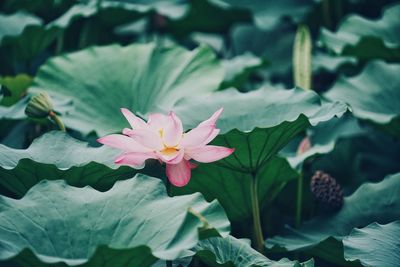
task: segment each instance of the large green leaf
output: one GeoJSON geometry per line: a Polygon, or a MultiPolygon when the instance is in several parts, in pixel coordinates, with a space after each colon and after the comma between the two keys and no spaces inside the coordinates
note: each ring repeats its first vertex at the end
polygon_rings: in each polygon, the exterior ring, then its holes
{"type": "Polygon", "coordinates": [[[304,17],[310,10],[313,6],[315,1],[309,0],[296,0],[274,1],[270,1],[267,3],[262,0],[251,1],[233,0],[211,0],[211,2],[221,6],[222,7],[227,9],[236,8],[241,8],[250,10],[253,14],[254,19],[256,24],[259,28],[266,29],[272,28],[278,24],[281,23],[284,17],[289,17],[297,22],[301,21],[304,17]]]}
{"type": "Polygon", "coordinates": [[[28,0],[17,0],[19,1],[11,0],[3,0],[0,5],[0,9],[7,13],[10,13],[22,10],[33,13],[38,14],[42,17],[49,18],[56,16],[61,12],[65,11],[65,9],[72,4],[75,0],[56,0],[58,1],[50,0],[38,0],[34,1],[28,0]]]}
{"type": "Polygon", "coordinates": [[[0,77],[0,85],[2,97],[0,99],[0,105],[7,106],[11,106],[17,102],[25,95],[28,88],[32,83],[33,78],[28,75],[24,74],[20,74],[15,76],[10,76],[0,77]]]}
{"type": "Polygon", "coordinates": [[[336,213],[328,213],[317,217],[303,224],[302,228],[296,229],[287,227],[286,231],[280,235],[266,240],[266,246],[269,248],[278,247],[288,251],[301,250],[312,251],[316,254],[329,248],[333,254],[338,242],[325,242],[332,237],[337,241],[341,241],[350,234],[353,229],[357,227],[362,227],[374,222],[385,224],[398,219],[400,215],[400,173],[386,177],[383,181],[376,183],[365,183],[356,191],[350,196],[345,198],[344,205],[340,211],[336,213]]]}
{"type": "Polygon", "coordinates": [[[395,135],[400,137],[400,92],[398,89],[400,85],[400,78],[398,74],[400,71],[400,64],[389,64],[379,61],[374,61],[367,65],[360,75],[348,78],[341,77],[325,95],[330,99],[346,102],[350,105],[355,116],[362,119],[371,121],[382,126],[386,130],[395,135]]]}
{"type": "Polygon", "coordinates": [[[347,65],[354,65],[357,63],[357,59],[355,57],[349,56],[340,56],[328,54],[326,53],[319,52],[312,56],[312,64],[313,72],[318,72],[325,71],[333,73],[337,72],[340,68],[341,67],[347,65]]]}
{"type": "Polygon", "coordinates": [[[143,175],[138,175],[131,179],[117,182],[108,192],[99,192],[89,187],[77,188],[66,185],[64,181],[43,181],[33,187],[20,201],[0,196],[0,260],[5,261],[27,262],[33,267],[39,261],[49,264],[60,262],[59,266],[69,265],[100,266],[151,266],[157,258],[170,260],[190,254],[189,250],[198,243],[199,235],[203,233],[216,234],[215,229],[224,237],[229,230],[229,223],[223,210],[217,202],[207,203],[200,194],[170,198],[166,193],[164,184],[160,180],[143,175]]]}
{"type": "Polygon", "coordinates": [[[193,177],[187,186],[183,188],[176,188],[176,193],[180,194],[197,191],[201,192],[209,199],[217,198],[227,211],[229,218],[235,220],[241,220],[251,214],[250,195],[250,188],[255,174],[258,181],[258,196],[261,204],[265,204],[272,200],[288,181],[296,177],[296,173],[293,172],[285,160],[273,158],[294,136],[307,128],[310,124],[314,125],[322,121],[328,120],[335,116],[341,116],[346,110],[346,105],[337,102],[333,103],[322,102],[316,93],[299,89],[285,90],[270,88],[263,88],[247,93],[241,93],[232,89],[218,92],[206,97],[184,99],[173,108],[186,124],[188,128],[192,128],[203,119],[210,115],[209,113],[221,107],[226,108],[218,122],[222,134],[214,140],[213,144],[236,148],[233,155],[213,164],[202,165],[197,169],[193,170],[193,177]],[[221,188],[229,188],[229,190],[221,190],[221,188]]]}
{"type": "Polygon", "coordinates": [[[97,189],[104,190],[108,189],[113,185],[116,180],[125,179],[132,177],[136,170],[128,167],[119,167],[113,162],[119,151],[105,146],[99,147],[91,147],[86,143],[77,140],[59,131],[55,131],[46,134],[35,140],[29,148],[23,150],[10,148],[0,144],[0,185],[13,193],[18,197],[22,197],[31,187],[41,180],[46,179],[65,179],[69,184],[80,187],[89,185],[97,189]]]}
{"type": "Polygon", "coordinates": [[[275,130],[285,126],[300,125],[304,128],[310,125],[316,125],[321,122],[329,120],[334,117],[343,115],[347,108],[345,104],[337,101],[333,102],[328,102],[321,99],[317,93],[297,88],[288,90],[275,88],[270,86],[266,86],[256,90],[246,93],[242,93],[234,89],[229,89],[202,96],[192,97],[187,97],[179,101],[173,106],[173,110],[179,115],[186,127],[191,128],[195,127],[202,121],[207,118],[215,111],[223,106],[224,110],[218,122],[218,128],[221,129],[221,134],[225,134],[231,132],[249,133],[253,131],[257,132],[257,128],[268,128],[275,130]]]}
{"type": "Polygon", "coordinates": [[[22,60],[29,60],[35,57],[52,43],[59,34],[59,29],[52,27],[46,27],[41,19],[31,14],[20,12],[9,15],[4,15],[0,14],[0,40],[1,48],[5,51],[7,56],[13,55],[14,56],[13,60],[17,59],[22,60]]]}
{"type": "Polygon", "coordinates": [[[398,19],[400,15],[400,5],[395,5],[385,10],[381,19],[377,20],[371,20],[355,15],[347,17],[342,23],[336,33],[331,32],[322,28],[320,40],[324,45],[338,54],[351,55],[359,58],[365,60],[377,58],[389,61],[400,61],[400,37],[398,33],[400,30],[400,20],[398,19]]]}
{"type": "Polygon", "coordinates": [[[221,88],[225,88],[232,87],[238,88],[242,87],[249,78],[249,77],[255,70],[260,69],[263,65],[263,60],[255,56],[251,53],[246,53],[227,60],[221,61],[226,70],[224,80],[222,84],[221,83],[221,88]]]}
{"type": "Polygon", "coordinates": [[[313,159],[321,155],[331,152],[335,147],[339,139],[365,134],[364,130],[360,126],[357,120],[349,114],[340,118],[334,118],[329,121],[320,123],[309,130],[306,137],[310,143],[310,148],[300,154],[298,149],[304,139],[296,140],[292,142],[279,153],[283,156],[286,157],[291,166],[296,169],[300,169],[304,161],[313,159]]]}
{"type": "Polygon", "coordinates": [[[232,236],[228,236],[224,238],[218,237],[214,237],[201,241],[194,249],[194,250],[199,258],[210,266],[239,267],[274,267],[272,266],[281,267],[298,267],[302,266],[306,267],[310,267],[314,266],[312,259],[302,264],[296,261],[290,261],[287,259],[283,259],[279,261],[274,261],[267,258],[252,248],[246,240],[239,240],[232,236]]]}
{"type": "Polygon", "coordinates": [[[156,0],[147,1],[141,0],[106,0],[102,1],[90,0],[89,1],[78,3],[73,6],[60,17],[50,23],[50,25],[62,28],[67,28],[75,20],[83,18],[88,18],[97,16],[99,20],[107,24],[115,26],[119,24],[131,22],[140,18],[145,15],[151,14],[151,12],[155,11],[159,14],[166,16],[172,19],[178,19],[184,16],[188,9],[188,4],[179,0],[168,1],[156,0]]]}
{"type": "Polygon", "coordinates": [[[360,229],[354,229],[343,241],[345,258],[352,261],[359,260],[365,266],[382,266],[393,267],[398,266],[400,259],[400,221],[396,221],[391,223],[383,225],[376,223],[371,224],[364,228],[360,229]]]}
{"type": "Polygon", "coordinates": [[[174,34],[180,36],[187,34],[194,31],[207,32],[213,32],[224,33],[228,31],[231,26],[238,22],[251,21],[251,14],[246,10],[236,8],[228,9],[219,6],[208,0],[190,0],[190,7],[186,15],[182,19],[169,21],[167,28],[174,34]]]}
{"type": "MultiPolygon", "coordinates": [[[[173,193],[177,195],[188,194],[196,192],[201,192],[205,197],[209,201],[217,199],[225,209],[230,219],[235,221],[250,217],[252,213],[251,199],[250,195],[253,177],[250,173],[246,173],[232,170],[221,166],[217,163],[213,164],[202,165],[192,171],[192,176],[189,184],[184,187],[173,187],[173,193]]],[[[275,157],[259,171],[257,176],[258,184],[258,198],[260,206],[267,206],[281,190],[285,186],[287,182],[297,177],[297,173],[291,169],[287,161],[281,158],[275,157]]]]}
{"type": "Polygon", "coordinates": [[[5,120],[3,119],[13,120],[17,120],[21,119],[26,118],[24,111],[29,101],[29,98],[30,97],[26,96],[13,105],[8,107],[9,106],[1,106],[0,104],[0,119],[5,120]]]}
{"type": "Polygon", "coordinates": [[[292,53],[295,34],[296,30],[296,26],[288,22],[281,22],[277,26],[267,30],[262,30],[253,25],[247,24],[239,24],[234,26],[231,31],[232,45],[232,50],[235,55],[241,55],[249,51],[258,56],[263,58],[268,63],[266,75],[281,75],[290,72],[292,67],[292,53]]]}
{"type": "Polygon", "coordinates": [[[368,131],[364,128],[364,132],[359,135],[340,138],[335,145],[334,150],[313,160],[310,165],[310,177],[316,170],[322,170],[328,173],[336,179],[341,185],[346,195],[348,195],[355,191],[363,182],[376,182],[381,180],[381,178],[394,173],[400,172],[400,166],[397,159],[400,157],[400,140],[394,138],[386,134],[371,129],[368,131]]]}
{"type": "Polygon", "coordinates": [[[42,23],[41,19],[37,17],[23,12],[19,12],[19,13],[12,14],[12,15],[0,14],[0,44],[6,36],[15,36],[19,35],[23,32],[24,28],[30,25],[41,25],[42,23]]]}
{"type": "Polygon", "coordinates": [[[116,45],[90,48],[76,53],[69,54],[51,59],[40,69],[35,79],[35,86],[34,91],[45,91],[60,98],[64,98],[71,101],[71,110],[62,116],[65,126],[87,133],[94,130],[100,135],[118,131],[128,125],[118,109],[122,107],[129,108],[136,112],[143,114],[162,108],[169,110],[179,98],[191,95],[200,95],[217,89],[223,77],[223,70],[216,60],[214,55],[209,48],[201,47],[191,51],[178,47],[161,48],[151,44],[137,44],[124,47],[116,45]]]}

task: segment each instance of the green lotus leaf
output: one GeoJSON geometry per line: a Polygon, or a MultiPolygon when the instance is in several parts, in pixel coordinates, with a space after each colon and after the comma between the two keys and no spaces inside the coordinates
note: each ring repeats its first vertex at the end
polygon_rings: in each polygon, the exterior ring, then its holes
{"type": "Polygon", "coordinates": [[[259,28],[264,29],[270,29],[282,22],[283,17],[289,17],[296,22],[301,21],[310,10],[313,6],[315,1],[309,0],[301,0],[273,1],[266,3],[262,0],[251,1],[231,0],[211,0],[211,2],[222,7],[227,9],[238,8],[249,10],[252,12],[255,23],[259,28]]]}
{"type": "Polygon", "coordinates": [[[168,30],[176,36],[184,36],[194,31],[204,32],[223,33],[227,32],[235,23],[242,22],[251,22],[251,14],[246,10],[235,8],[226,9],[208,0],[192,0],[190,1],[189,9],[185,16],[178,20],[172,20],[168,21],[168,30]]]}
{"type": "Polygon", "coordinates": [[[208,264],[207,266],[241,267],[246,267],[250,266],[255,267],[310,267],[314,266],[312,259],[304,263],[300,263],[296,261],[291,261],[287,259],[283,259],[278,261],[274,261],[267,258],[252,248],[246,240],[241,240],[229,235],[225,238],[215,237],[200,241],[194,249],[196,251],[196,255],[204,262],[208,264]]]}
{"type": "Polygon", "coordinates": [[[0,41],[1,49],[8,52],[4,55],[13,55],[17,58],[12,59],[24,60],[28,60],[33,58],[48,47],[56,38],[60,33],[58,29],[53,27],[46,27],[41,19],[33,15],[22,12],[18,12],[13,14],[7,15],[0,14],[0,41]]]}
{"type": "Polygon", "coordinates": [[[20,74],[15,76],[5,76],[0,78],[0,82],[2,97],[0,101],[0,105],[7,106],[11,106],[17,102],[25,95],[28,88],[32,83],[33,78],[28,75],[24,74],[20,74]]]}
{"type": "Polygon", "coordinates": [[[49,95],[71,101],[71,109],[61,116],[66,126],[80,131],[86,134],[94,130],[100,135],[119,131],[128,125],[120,111],[121,106],[142,114],[152,112],[161,109],[169,110],[179,98],[191,95],[200,95],[217,89],[223,77],[223,70],[216,60],[214,55],[209,48],[201,47],[191,51],[178,47],[159,48],[152,44],[135,44],[124,47],[116,45],[89,48],[82,51],[53,58],[41,67],[34,81],[33,92],[46,91],[49,95]]]}
{"type": "Polygon", "coordinates": [[[365,131],[359,135],[345,137],[338,140],[333,151],[314,160],[311,167],[311,171],[324,170],[329,173],[339,181],[339,183],[345,187],[347,193],[353,192],[362,183],[368,181],[377,181],[389,174],[400,172],[400,166],[397,159],[400,157],[400,141],[387,134],[371,129],[369,131],[365,131]]]}
{"type": "MultiPolygon", "coordinates": [[[[39,18],[33,15],[21,12],[10,15],[4,15],[0,14],[0,42],[6,56],[14,55],[20,60],[31,60],[37,56],[56,40],[56,38],[61,36],[66,29],[71,26],[72,22],[80,18],[87,18],[95,16],[104,24],[114,26],[129,22],[140,18],[154,10],[161,14],[175,19],[184,16],[188,8],[187,4],[177,1],[170,1],[168,2],[156,0],[150,2],[137,0],[128,1],[106,0],[100,2],[96,0],[91,0],[84,3],[79,3],[73,6],[60,17],[46,24],[39,18]]],[[[81,46],[86,44],[84,41],[80,40],[81,46]]],[[[98,27],[101,28],[102,24],[97,23],[98,27]]],[[[13,58],[8,61],[15,60],[13,58]]]]}
{"type": "Polygon", "coordinates": [[[382,225],[377,223],[373,223],[361,229],[354,229],[350,234],[350,235],[343,239],[344,253],[346,259],[351,261],[358,260],[365,266],[389,266],[393,267],[397,266],[400,261],[400,221],[395,221],[390,223],[382,225]]]}
{"type": "MultiPolygon", "coordinates": [[[[56,1],[52,0],[38,0],[34,1],[26,0],[20,0],[16,1],[12,0],[4,0],[1,4],[0,8],[7,13],[12,13],[17,11],[22,10],[32,13],[37,13],[42,14],[46,12],[52,12],[51,16],[52,16],[61,12],[71,4],[72,0],[60,0],[56,1]]],[[[47,16],[50,14],[46,14],[47,16]]]]}
{"type": "Polygon", "coordinates": [[[356,65],[357,61],[358,60],[354,57],[348,56],[338,56],[332,55],[325,53],[319,52],[312,56],[312,64],[313,72],[327,71],[328,72],[334,73],[339,70],[340,67],[347,65],[356,65]]]}
{"type": "Polygon", "coordinates": [[[339,28],[335,33],[325,29],[321,31],[320,41],[328,48],[339,54],[354,56],[362,60],[377,59],[383,59],[389,61],[398,62],[400,59],[400,37],[398,33],[400,29],[400,23],[399,19],[400,13],[400,5],[398,4],[385,9],[381,18],[377,20],[372,20],[356,15],[352,15],[343,20],[339,28]]]}
{"type": "Polygon", "coordinates": [[[366,120],[371,121],[383,128],[387,131],[396,136],[400,136],[400,92],[398,89],[400,85],[400,79],[398,74],[400,71],[400,64],[389,64],[379,61],[369,62],[360,75],[353,77],[341,77],[326,94],[327,98],[346,102],[351,106],[354,116],[366,120]]]}
{"type": "Polygon", "coordinates": [[[334,118],[329,121],[323,122],[311,128],[308,132],[307,137],[310,143],[311,147],[302,153],[298,153],[299,144],[305,139],[296,140],[288,145],[285,149],[280,152],[280,155],[286,157],[291,166],[296,169],[300,169],[304,161],[332,152],[336,146],[337,142],[342,139],[365,134],[365,130],[362,129],[357,120],[348,113],[340,118],[334,118]]]}
{"type": "Polygon", "coordinates": [[[223,37],[215,33],[214,33],[192,32],[189,37],[191,41],[192,41],[197,45],[205,44],[209,46],[215,50],[216,52],[220,53],[223,51],[224,47],[224,42],[223,37]]]}
{"type": "Polygon", "coordinates": [[[383,224],[391,222],[398,219],[400,215],[400,173],[387,177],[379,183],[365,183],[358,188],[352,195],[344,198],[344,205],[340,211],[336,213],[328,213],[317,217],[305,223],[297,230],[289,227],[280,235],[266,240],[266,245],[268,248],[281,249],[289,251],[306,251],[323,257],[323,251],[329,251],[333,254],[342,247],[337,244],[352,232],[353,228],[366,226],[374,221],[383,224]]]}
{"type": "Polygon", "coordinates": [[[0,118],[3,124],[3,120],[19,120],[27,117],[26,116],[24,112],[24,111],[29,101],[29,97],[25,96],[13,105],[9,106],[1,106],[0,104],[0,118]]]}
{"type": "Polygon", "coordinates": [[[25,27],[30,26],[37,25],[41,25],[43,21],[39,18],[33,15],[27,13],[21,12],[13,14],[12,15],[0,14],[0,44],[6,36],[16,36],[20,35],[23,31],[25,27]]]}
{"type": "Polygon", "coordinates": [[[251,24],[241,24],[235,25],[232,29],[231,34],[233,51],[235,55],[239,55],[250,52],[266,61],[268,73],[265,75],[279,75],[286,74],[292,70],[292,54],[294,39],[296,31],[296,26],[289,22],[283,22],[268,30],[263,30],[251,24]]]}
{"type": "Polygon", "coordinates": [[[332,103],[322,102],[316,93],[297,88],[290,90],[285,90],[270,88],[263,88],[247,93],[241,93],[232,89],[217,92],[205,97],[187,98],[178,102],[174,109],[188,128],[193,128],[203,119],[208,117],[210,112],[224,106],[224,111],[217,123],[217,127],[221,129],[221,135],[214,140],[212,144],[235,148],[234,154],[229,157],[212,164],[200,165],[198,169],[193,170],[193,177],[187,186],[183,188],[176,188],[176,193],[181,194],[198,191],[204,194],[208,200],[217,198],[227,211],[229,217],[233,220],[240,220],[247,217],[251,214],[250,190],[253,180],[252,174],[256,176],[258,181],[258,194],[259,202],[264,205],[278,193],[289,180],[296,178],[297,174],[293,171],[285,160],[274,158],[277,153],[295,136],[309,126],[328,120],[335,116],[341,116],[346,110],[346,106],[340,102],[332,103]],[[221,188],[229,188],[229,190],[221,190],[221,188]]]}
{"type": "Polygon", "coordinates": [[[43,181],[34,186],[20,201],[0,196],[0,261],[10,261],[36,266],[39,261],[49,266],[54,263],[70,266],[150,266],[158,259],[171,260],[189,255],[191,249],[198,243],[200,235],[206,232],[210,234],[226,236],[229,230],[229,223],[223,210],[216,201],[211,203],[206,202],[200,194],[168,198],[164,185],[161,180],[142,175],[138,175],[131,179],[117,182],[108,192],[99,192],[89,187],[77,188],[69,186],[63,181],[43,181]]]}
{"type": "Polygon", "coordinates": [[[50,23],[51,26],[56,26],[62,28],[66,28],[75,20],[82,18],[88,18],[96,16],[102,21],[110,25],[116,25],[131,22],[151,13],[152,11],[156,11],[157,13],[168,17],[172,19],[178,19],[182,17],[186,14],[188,8],[188,4],[178,0],[168,1],[154,0],[150,1],[138,0],[105,0],[100,2],[96,0],[91,0],[84,2],[75,4],[66,12],[60,17],[50,23]]]}
{"type": "MultiPolygon", "coordinates": [[[[173,187],[172,191],[175,195],[190,194],[196,192],[201,192],[205,197],[209,201],[217,199],[225,209],[230,220],[236,221],[248,218],[252,215],[251,196],[250,195],[253,177],[250,173],[245,173],[229,169],[218,165],[218,163],[201,165],[192,171],[192,176],[189,184],[184,187],[173,187]]],[[[258,186],[258,199],[261,207],[266,207],[290,180],[296,179],[298,175],[289,165],[285,159],[275,157],[259,171],[257,176],[258,186]]]]}
{"type": "Polygon", "coordinates": [[[225,134],[233,130],[244,133],[249,133],[258,128],[265,128],[278,129],[280,124],[287,126],[302,122],[308,125],[316,125],[321,122],[327,121],[336,116],[339,117],[347,111],[347,106],[341,102],[328,102],[321,99],[317,93],[298,88],[288,90],[266,86],[256,90],[244,93],[231,89],[215,92],[211,94],[195,97],[187,97],[179,101],[174,105],[173,109],[182,120],[186,127],[191,128],[195,127],[203,120],[207,118],[215,111],[223,106],[224,110],[218,122],[218,128],[221,129],[221,134],[225,134]],[[197,112],[189,112],[194,109],[197,112]]]}
{"type": "Polygon", "coordinates": [[[249,78],[250,75],[255,71],[259,69],[263,66],[263,61],[259,58],[250,53],[246,53],[239,56],[237,56],[231,59],[222,61],[223,66],[225,67],[226,71],[223,83],[221,84],[221,88],[235,87],[238,88],[242,87],[249,78]]]}
{"type": "Polygon", "coordinates": [[[22,197],[29,189],[41,180],[46,179],[65,179],[68,184],[81,187],[88,185],[100,190],[107,190],[118,180],[130,178],[135,174],[136,170],[125,166],[118,167],[113,161],[120,151],[103,146],[101,147],[91,147],[86,143],[75,139],[62,132],[57,131],[53,131],[42,136],[34,141],[28,149],[14,149],[0,144],[0,182],[1,186],[18,197],[22,197]]]}

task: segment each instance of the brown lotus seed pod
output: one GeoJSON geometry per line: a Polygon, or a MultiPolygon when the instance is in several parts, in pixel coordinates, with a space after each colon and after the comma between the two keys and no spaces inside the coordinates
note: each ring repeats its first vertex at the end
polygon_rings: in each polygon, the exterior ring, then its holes
{"type": "Polygon", "coordinates": [[[324,206],[331,209],[336,210],[340,209],[343,204],[343,192],[341,187],[333,177],[328,174],[321,171],[316,171],[314,175],[312,176],[311,181],[311,191],[317,200],[324,206]]]}

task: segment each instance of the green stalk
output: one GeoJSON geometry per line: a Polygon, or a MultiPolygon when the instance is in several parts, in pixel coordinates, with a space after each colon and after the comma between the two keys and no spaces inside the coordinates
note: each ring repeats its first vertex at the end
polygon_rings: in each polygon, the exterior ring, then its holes
{"type": "Polygon", "coordinates": [[[55,54],[57,55],[61,53],[63,49],[64,41],[64,31],[60,33],[56,40],[56,45],[55,54]]]}
{"type": "Polygon", "coordinates": [[[302,173],[300,173],[297,182],[297,191],[296,210],[296,228],[299,228],[301,224],[302,210],[303,191],[303,177],[302,173]]]}
{"type": "Polygon", "coordinates": [[[311,89],[312,84],[311,83],[312,74],[311,63],[311,48],[312,50],[311,36],[308,27],[305,25],[299,25],[298,29],[296,33],[293,51],[293,73],[295,86],[298,86],[304,89],[311,89]]]}
{"type": "Polygon", "coordinates": [[[330,11],[330,5],[331,7],[330,0],[323,0],[321,4],[322,6],[322,10],[324,26],[328,29],[332,30],[331,9],[330,11]]]}
{"type": "Polygon", "coordinates": [[[252,179],[251,190],[251,200],[252,208],[253,220],[253,224],[255,240],[255,248],[258,252],[263,253],[264,251],[264,239],[262,231],[260,213],[258,198],[257,180],[256,175],[253,175],[252,179]]]}
{"type": "Polygon", "coordinates": [[[90,19],[88,19],[88,20],[84,22],[84,24],[80,33],[80,37],[78,46],[81,50],[82,49],[86,47],[90,44],[91,31],[93,30],[94,22],[90,19]]]}
{"type": "Polygon", "coordinates": [[[55,122],[61,131],[66,132],[66,129],[63,123],[59,117],[52,111],[51,111],[49,115],[51,119],[55,122]]]}
{"type": "Polygon", "coordinates": [[[167,260],[166,263],[166,267],[173,267],[173,265],[172,261],[167,260]]]}

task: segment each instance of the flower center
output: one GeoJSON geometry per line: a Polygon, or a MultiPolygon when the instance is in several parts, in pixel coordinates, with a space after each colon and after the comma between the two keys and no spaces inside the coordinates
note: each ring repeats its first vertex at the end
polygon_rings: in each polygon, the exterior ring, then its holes
{"type": "Polygon", "coordinates": [[[164,149],[160,151],[163,154],[167,156],[169,156],[175,154],[177,154],[175,153],[179,150],[175,147],[164,147],[164,149]]]}

